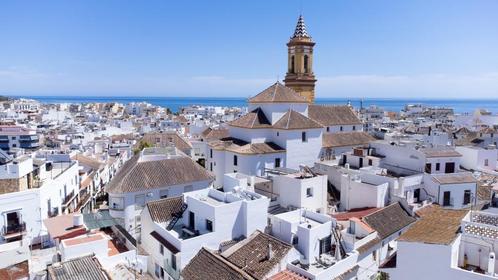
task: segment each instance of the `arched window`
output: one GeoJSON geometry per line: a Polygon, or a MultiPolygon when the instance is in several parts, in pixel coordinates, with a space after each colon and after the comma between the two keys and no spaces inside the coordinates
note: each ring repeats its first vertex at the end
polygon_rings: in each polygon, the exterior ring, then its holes
{"type": "Polygon", "coordinates": [[[304,72],[306,73],[310,72],[308,70],[308,57],[306,54],[304,57],[304,72]]]}
{"type": "Polygon", "coordinates": [[[295,57],[293,56],[291,56],[291,70],[290,68],[291,73],[295,73],[295,57]]]}

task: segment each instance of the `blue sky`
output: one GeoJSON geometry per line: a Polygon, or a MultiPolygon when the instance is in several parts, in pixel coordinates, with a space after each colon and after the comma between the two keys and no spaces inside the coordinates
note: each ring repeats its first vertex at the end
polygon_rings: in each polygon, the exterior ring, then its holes
{"type": "Polygon", "coordinates": [[[318,79],[316,93],[318,97],[433,98],[498,98],[498,0],[443,0],[433,1],[365,0],[291,1],[287,0],[215,1],[12,1],[1,0],[0,5],[0,94],[19,95],[211,96],[244,97],[256,94],[279,78],[283,79],[286,69],[286,43],[293,31],[298,15],[302,11],[310,34],[316,42],[314,62],[314,70],[318,79]]]}

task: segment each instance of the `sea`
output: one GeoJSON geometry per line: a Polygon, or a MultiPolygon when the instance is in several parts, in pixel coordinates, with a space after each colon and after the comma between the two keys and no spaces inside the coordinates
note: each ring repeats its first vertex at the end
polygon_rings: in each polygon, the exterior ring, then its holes
{"type": "MultiPolygon", "coordinates": [[[[28,98],[36,100],[40,102],[49,104],[68,103],[90,103],[99,102],[103,103],[110,102],[128,103],[133,102],[146,102],[155,105],[169,108],[172,112],[177,112],[183,107],[193,105],[240,107],[247,106],[247,98],[241,98],[203,97],[167,97],[109,96],[15,96],[17,97],[28,98]]],[[[478,109],[484,109],[498,115],[498,99],[408,99],[396,99],[370,98],[360,99],[338,98],[317,98],[314,103],[321,104],[325,104],[344,105],[350,103],[356,108],[374,105],[378,106],[387,111],[394,111],[398,112],[404,108],[406,104],[421,104],[433,107],[446,107],[453,108],[456,113],[471,113],[478,109]]]]}

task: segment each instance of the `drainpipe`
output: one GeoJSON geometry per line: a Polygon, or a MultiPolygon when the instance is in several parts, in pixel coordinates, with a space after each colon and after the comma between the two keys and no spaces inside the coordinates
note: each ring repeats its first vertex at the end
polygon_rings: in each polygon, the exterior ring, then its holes
{"type": "Polygon", "coordinates": [[[438,186],[438,203],[441,203],[439,202],[440,200],[440,183],[438,186]]]}

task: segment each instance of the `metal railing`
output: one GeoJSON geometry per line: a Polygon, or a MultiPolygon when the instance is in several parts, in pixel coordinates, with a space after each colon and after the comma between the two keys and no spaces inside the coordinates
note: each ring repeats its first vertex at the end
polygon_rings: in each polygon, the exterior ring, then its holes
{"type": "Polygon", "coordinates": [[[167,259],[164,262],[164,269],[166,273],[174,279],[176,280],[180,279],[180,273],[179,271],[172,268],[167,259]]]}
{"type": "Polygon", "coordinates": [[[20,223],[6,226],[5,227],[4,225],[2,231],[3,235],[7,235],[11,234],[20,233],[24,232],[26,230],[26,226],[25,222],[20,223]]]}
{"type": "Polygon", "coordinates": [[[65,205],[75,197],[75,194],[74,190],[72,191],[67,195],[65,197],[62,204],[64,204],[65,205]]]}

